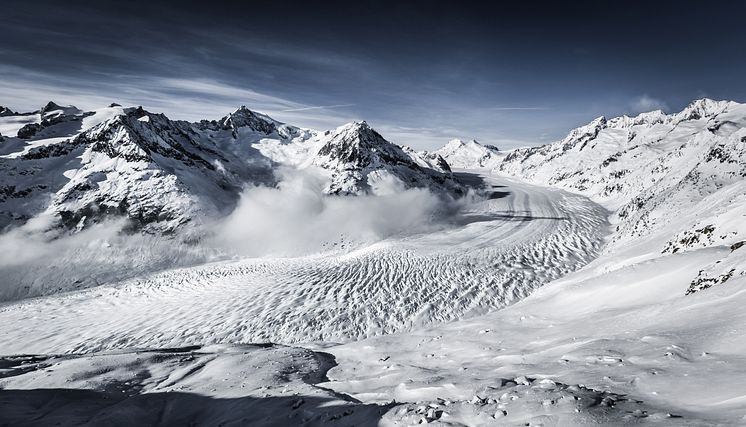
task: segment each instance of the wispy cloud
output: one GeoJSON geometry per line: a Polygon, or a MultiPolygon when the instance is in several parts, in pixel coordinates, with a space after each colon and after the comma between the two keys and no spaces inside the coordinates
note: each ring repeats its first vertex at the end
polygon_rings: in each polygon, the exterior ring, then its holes
{"type": "Polygon", "coordinates": [[[335,127],[352,120],[351,116],[337,114],[331,110],[353,104],[339,104],[323,106],[314,106],[212,79],[203,79],[152,77],[132,75],[115,77],[102,75],[95,79],[88,79],[44,73],[16,67],[0,65],[0,75],[7,76],[0,80],[0,104],[22,111],[36,110],[50,100],[65,104],[72,104],[84,109],[96,109],[115,102],[125,105],[141,105],[154,112],[163,112],[171,118],[189,120],[207,119],[221,117],[241,105],[270,115],[279,120],[309,128],[326,129],[335,127]]]}
{"type": "Polygon", "coordinates": [[[633,113],[638,113],[647,112],[655,110],[659,110],[668,111],[668,105],[663,101],[659,99],[653,98],[646,94],[645,94],[636,98],[631,102],[629,106],[632,110],[633,113]]]}
{"type": "Polygon", "coordinates": [[[311,106],[295,108],[282,110],[284,112],[294,112],[314,110],[321,109],[330,109],[348,107],[356,105],[354,104],[336,104],[338,105],[315,106],[311,106]]]}
{"type": "Polygon", "coordinates": [[[171,78],[157,78],[152,81],[168,92],[176,92],[175,95],[203,95],[212,98],[217,98],[259,105],[266,109],[273,109],[302,108],[302,104],[278,97],[265,94],[246,88],[209,79],[171,78]]]}
{"type": "Polygon", "coordinates": [[[546,110],[549,108],[543,107],[491,107],[490,110],[501,111],[535,111],[546,110]]]}

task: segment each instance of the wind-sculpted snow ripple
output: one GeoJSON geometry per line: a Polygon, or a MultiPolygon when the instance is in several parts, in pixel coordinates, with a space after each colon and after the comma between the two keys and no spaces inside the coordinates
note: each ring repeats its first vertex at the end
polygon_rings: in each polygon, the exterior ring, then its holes
{"type": "Polygon", "coordinates": [[[134,347],[159,347],[214,343],[345,341],[408,330],[495,310],[522,299],[538,287],[586,264],[597,255],[608,227],[605,210],[581,196],[487,177],[487,184],[502,184],[501,197],[478,203],[440,232],[387,240],[347,254],[275,259],[249,259],[169,271],[111,286],[10,304],[0,309],[0,322],[25,327],[4,332],[0,344],[5,353],[79,352],[134,347]]]}

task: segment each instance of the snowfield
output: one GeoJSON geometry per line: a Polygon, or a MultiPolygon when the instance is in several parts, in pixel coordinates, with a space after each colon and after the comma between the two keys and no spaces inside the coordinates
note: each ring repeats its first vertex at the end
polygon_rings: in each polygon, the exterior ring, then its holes
{"type": "Polygon", "coordinates": [[[746,414],[745,358],[746,352],[743,279],[711,294],[683,295],[698,266],[723,256],[719,250],[702,250],[696,253],[678,254],[617,268],[612,260],[599,259],[581,271],[551,283],[515,305],[486,316],[401,335],[387,335],[324,350],[335,354],[339,365],[327,373],[331,381],[323,385],[366,402],[418,402],[400,413],[387,413],[391,419],[414,425],[423,416],[415,407],[433,405],[445,412],[440,421],[476,425],[494,423],[510,425],[557,425],[650,423],[658,425],[742,425],[746,414]],[[599,394],[577,401],[575,394],[580,385],[599,394]],[[614,393],[604,405],[603,393],[614,393]]]}
{"type": "Polygon", "coordinates": [[[325,380],[324,374],[333,364],[333,356],[298,348],[266,345],[197,347],[86,355],[81,357],[55,356],[44,357],[22,356],[3,359],[2,381],[4,390],[0,390],[0,422],[4,425],[82,425],[91,426],[174,425],[250,425],[275,426],[298,425],[373,425],[389,409],[387,405],[364,404],[315,385],[325,380]],[[58,389],[64,383],[65,390],[58,389]]]}
{"type": "MultiPolygon", "coordinates": [[[[219,242],[220,261],[195,253],[176,238],[142,251],[109,247],[120,241],[110,236],[88,268],[83,261],[1,267],[16,294],[5,292],[0,317],[0,424],[16,425],[184,425],[493,425],[566,426],[589,425],[738,426],[746,424],[746,126],[746,105],[702,99],[673,115],[658,111],[595,121],[573,130],[558,143],[503,152],[476,142],[454,141],[430,154],[391,144],[361,121],[325,133],[294,128],[243,108],[220,120],[187,124],[130,108],[128,116],[82,113],[50,104],[50,112],[5,119],[4,127],[45,133],[57,126],[93,120],[102,133],[126,118],[131,149],[151,151],[157,141],[208,159],[252,157],[252,163],[198,172],[155,155],[147,164],[160,177],[186,177],[205,186],[224,173],[235,184],[251,174],[244,167],[277,171],[278,165],[291,168],[304,186],[277,172],[278,187],[258,187],[238,193],[225,185],[225,205],[236,204],[222,231],[192,247],[219,242]],[[111,254],[136,254],[144,273],[128,275],[125,261],[104,266],[111,254]],[[168,131],[144,142],[134,130],[153,132],[168,131]],[[455,201],[443,194],[468,195],[455,201]],[[167,267],[175,255],[179,268],[167,267]],[[481,186],[479,195],[464,190],[481,186]],[[464,169],[450,170],[449,161],[464,169]],[[225,259],[226,248],[236,256],[225,259]]],[[[8,137],[0,166],[23,184],[22,165],[32,165],[32,176],[50,159],[12,157],[21,150],[53,152],[68,142],[8,137]]],[[[12,187],[4,193],[6,221],[26,221],[11,210],[28,194],[38,209],[43,194],[12,187]]],[[[120,178],[106,176],[127,195],[151,188],[125,172],[134,166],[124,162],[120,178]]],[[[58,259],[80,257],[69,239],[50,242],[42,258],[65,251],[58,259]]],[[[70,239],[85,238],[99,229],[83,220],[70,239]]],[[[173,196],[184,202],[203,193],[178,186],[173,196]]],[[[115,156],[82,168],[106,170],[115,156]]],[[[101,195],[97,188],[82,186],[81,199],[101,195]]],[[[11,231],[13,245],[32,247],[11,231]]],[[[186,221],[181,209],[170,221],[186,221]]],[[[138,206],[122,214],[136,217],[138,206]]],[[[144,223],[158,229],[163,220],[144,223]]]]}

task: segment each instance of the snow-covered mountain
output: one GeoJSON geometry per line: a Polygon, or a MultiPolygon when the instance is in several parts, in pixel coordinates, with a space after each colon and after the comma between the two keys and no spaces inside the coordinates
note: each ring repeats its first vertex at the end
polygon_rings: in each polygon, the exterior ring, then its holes
{"type": "Polygon", "coordinates": [[[125,108],[114,106],[90,112],[82,112],[72,107],[49,110],[50,103],[33,117],[37,120],[20,128],[16,137],[4,142],[17,148],[0,159],[4,196],[0,203],[3,213],[3,226],[25,222],[31,218],[42,228],[81,229],[106,217],[124,216],[130,219],[129,227],[154,232],[170,233],[183,224],[230,212],[237,201],[242,187],[247,182],[271,183],[272,175],[268,166],[249,163],[226,151],[200,133],[190,123],[171,120],[161,114],[150,113],[140,108],[125,108]]]}
{"type": "Polygon", "coordinates": [[[462,191],[444,162],[411,153],[387,141],[364,122],[351,123],[332,131],[322,132],[287,125],[243,106],[219,120],[205,120],[195,123],[175,120],[137,108],[124,108],[118,105],[87,112],[72,106],[62,106],[51,102],[36,112],[19,114],[3,106],[0,121],[0,134],[4,135],[0,150],[0,228],[24,224],[39,229],[81,229],[109,217],[127,217],[130,229],[156,233],[172,233],[187,223],[199,224],[225,215],[233,210],[245,185],[275,185],[274,167],[281,166],[317,169],[328,180],[325,193],[342,195],[380,193],[382,189],[419,187],[455,193],[462,191]]]}
{"type": "Polygon", "coordinates": [[[608,251],[636,241],[660,239],[658,251],[669,253],[714,246],[733,247],[732,255],[707,268],[692,284],[692,291],[716,283],[726,282],[733,274],[746,274],[745,256],[736,252],[746,238],[746,105],[728,101],[701,99],[693,102],[679,113],[671,114],[655,111],[632,117],[624,116],[611,119],[600,117],[588,124],[573,130],[560,142],[543,146],[512,150],[496,168],[498,172],[521,177],[533,182],[560,187],[589,196],[615,211],[616,232],[608,251]]]}
{"type": "Polygon", "coordinates": [[[432,154],[441,156],[451,167],[465,169],[474,169],[493,168],[497,166],[505,155],[495,146],[481,144],[475,140],[465,142],[459,139],[453,139],[441,148],[432,152],[432,154]]]}
{"type": "Polygon", "coordinates": [[[203,120],[195,124],[196,128],[206,137],[217,144],[223,150],[230,151],[246,161],[258,161],[266,164],[277,163],[287,163],[289,159],[277,158],[269,147],[279,145],[287,146],[293,143],[301,143],[317,136],[319,132],[307,129],[303,129],[280,122],[266,115],[250,110],[246,106],[242,106],[219,120],[203,120]]]}
{"type": "Polygon", "coordinates": [[[382,194],[392,190],[420,187],[427,188],[439,193],[461,194],[464,189],[454,180],[448,163],[437,154],[419,153],[409,147],[393,144],[384,138],[364,121],[357,121],[323,132],[293,128],[282,137],[274,138],[263,138],[251,144],[273,163],[319,173],[325,177],[327,183],[323,191],[327,194],[347,195],[382,194]]]}
{"type": "Polygon", "coordinates": [[[343,125],[325,136],[313,159],[312,164],[330,172],[331,181],[324,191],[330,194],[356,194],[367,193],[382,194],[397,188],[428,188],[438,191],[450,191],[458,193],[462,190],[451,175],[449,166],[440,158],[423,156],[387,141],[364,121],[343,125]]]}

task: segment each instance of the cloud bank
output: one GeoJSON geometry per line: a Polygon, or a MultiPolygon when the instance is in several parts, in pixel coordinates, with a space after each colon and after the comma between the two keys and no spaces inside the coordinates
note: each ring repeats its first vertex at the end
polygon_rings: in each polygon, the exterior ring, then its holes
{"type": "Polygon", "coordinates": [[[144,235],[127,235],[121,233],[125,221],[121,220],[97,225],[81,232],[52,240],[42,233],[32,232],[24,226],[0,236],[0,301],[13,300],[35,296],[92,287],[97,285],[125,280],[163,269],[194,265],[217,259],[217,252],[206,247],[184,244],[175,239],[144,235]]]}
{"type": "Polygon", "coordinates": [[[347,197],[322,195],[324,180],[312,173],[287,172],[277,188],[255,187],[245,190],[236,210],[218,226],[210,244],[243,256],[295,256],[325,251],[345,251],[388,238],[429,231],[442,226],[441,221],[457,208],[458,203],[446,200],[423,189],[398,190],[394,188],[379,190],[382,195],[347,197]]]}

